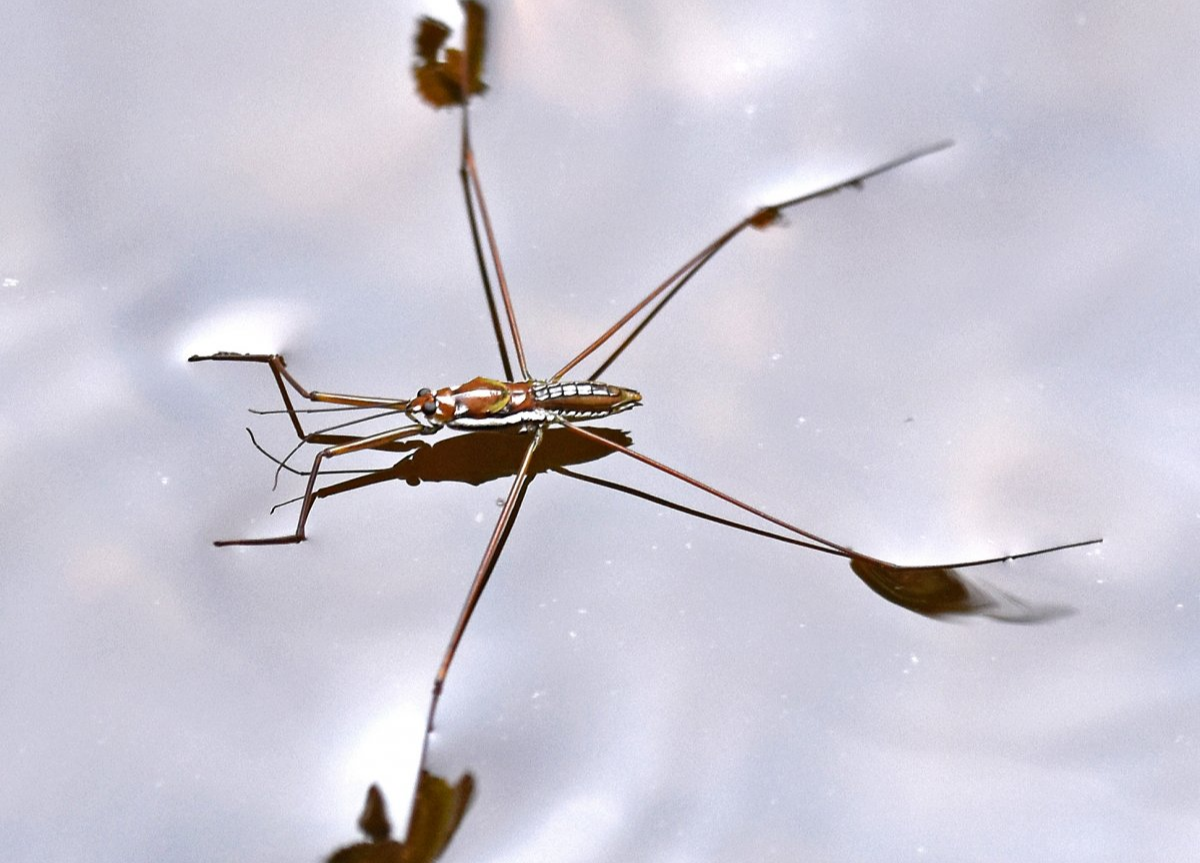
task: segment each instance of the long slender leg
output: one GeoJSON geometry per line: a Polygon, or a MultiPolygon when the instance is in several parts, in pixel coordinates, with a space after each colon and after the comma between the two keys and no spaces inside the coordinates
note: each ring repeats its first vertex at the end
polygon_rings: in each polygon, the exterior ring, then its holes
{"type": "Polygon", "coordinates": [[[842,556],[849,557],[861,556],[851,549],[784,521],[698,480],[647,456],[595,434],[566,420],[557,419],[567,428],[584,437],[607,446],[699,489],[758,517],[823,546],[842,556]]]}
{"type": "Polygon", "coordinates": [[[901,565],[859,552],[845,546],[833,542],[787,522],[649,457],[560,418],[559,422],[576,433],[628,456],[686,483],[775,525],[826,547],[833,552],[849,558],[853,561],[863,561],[894,570],[946,570],[980,566],[1100,543],[1102,538],[1070,543],[1023,553],[986,559],[963,561],[946,564],[924,564],[917,566],[901,565]]]}
{"type": "MultiPolygon", "coordinates": [[[[482,76],[487,37],[487,8],[472,0],[464,0],[461,4],[465,18],[461,48],[446,48],[445,43],[452,29],[444,23],[428,17],[419,18],[415,41],[415,60],[413,72],[419,96],[435,109],[452,106],[461,106],[462,153],[469,151],[467,104],[473,96],[483,93],[487,89],[482,76]]],[[[506,381],[514,379],[501,323],[484,256],[466,163],[464,158],[460,163],[459,174],[477,263],[506,381]]]]}
{"type": "MultiPolygon", "coordinates": [[[[1080,544],[1071,544],[1027,553],[935,567],[914,566],[900,567],[871,562],[861,557],[848,557],[852,570],[872,591],[886,600],[911,612],[934,618],[950,615],[986,616],[1007,623],[1035,623],[1059,617],[1070,610],[1061,606],[1036,606],[970,578],[955,570],[1004,562],[1073,547],[1080,544]]],[[[751,526],[689,507],[623,484],[602,479],[565,468],[556,468],[555,472],[592,484],[611,489],[687,515],[760,537],[833,555],[847,557],[839,551],[801,539],[751,526]]]]}
{"type": "Polygon", "coordinates": [[[706,249],[702,256],[694,259],[690,267],[659,300],[649,312],[634,326],[626,337],[620,342],[587,379],[596,381],[605,373],[609,366],[619,358],[630,344],[637,338],[667,304],[720,249],[732,236],[723,239],[720,245],[712,245],[706,249]]]}
{"type": "Polygon", "coordinates": [[[535,431],[513,483],[466,598],[434,680],[428,726],[428,730],[432,731],[434,715],[447,674],[465,630],[497,561],[498,557],[512,525],[530,475],[530,468],[534,453],[541,442],[545,427],[541,425],[535,431]]]}
{"type": "MultiPolygon", "coordinates": [[[[472,230],[478,249],[478,233],[470,200],[472,191],[477,202],[499,286],[519,367],[525,380],[532,379],[528,370],[518,324],[479,176],[474,154],[470,143],[469,112],[470,76],[479,74],[482,64],[482,56],[473,52],[481,52],[483,44],[482,32],[472,40],[470,12],[468,14],[468,33],[463,49],[471,54],[460,67],[462,100],[461,105],[461,152],[460,171],[467,196],[468,215],[472,223],[472,230]]],[[[475,26],[482,29],[486,14],[478,10],[475,14],[483,16],[475,26]]],[[[506,353],[502,348],[502,355],[507,373],[511,379],[506,353]]],[[[490,301],[490,287],[484,274],[485,288],[488,292],[490,301]]]]}
{"type": "Polygon", "coordinates": [[[850,558],[847,554],[830,547],[744,524],[684,505],[627,485],[593,476],[569,468],[561,467],[552,469],[556,473],[590,484],[616,491],[689,516],[763,538],[836,556],[850,558]]]}
{"type": "Polygon", "coordinates": [[[507,317],[515,351],[521,372],[526,380],[532,379],[527,367],[520,331],[512,302],[482,187],[480,181],[473,151],[470,146],[469,131],[466,123],[467,109],[465,103],[463,109],[462,166],[460,170],[466,173],[479,208],[479,212],[483,225],[507,317]]]}
{"type": "Polygon", "coordinates": [[[287,412],[299,437],[304,440],[308,437],[304,431],[285,385],[285,380],[302,397],[310,401],[358,407],[374,407],[402,409],[408,400],[388,397],[377,397],[310,391],[304,388],[287,370],[283,356],[278,354],[245,354],[230,352],[220,352],[210,355],[192,355],[188,362],[215,361],[252,362],[265,363],[270,367],[278,387],[287,412]]]}
{"type": "Polygon", "coordinates": [[[485,261],[472,198],[469,177],[464,164],[459,173],[475,254],[495,339],[498,347],[505,380],[513,380],[513,373],[494,294],[485,261]]]}
{"type": "MultiPolygon", "coordinates": [[[[952,146],[953,141],[945,140],[911,152],[840,182],[794,198],[761,208],[737,223],[706,246],[653,290],[582,351],[552,376],[551,380],[558,380],[605,343],[619,330],[648,305],[679,282],[687,280],[724,246],[748,227],[765,228],[779,221],[784,211],[817,198],[828,196],[849,188],[860,188],[863,182],[907,163],[952,146]]],[[[621,345],[620,350],[626,347],[631,338],[621,345]]],[[[601,368],[607,367],[609,361],[605,361],[601,368]]]]}
{"type": "Polygon", "coordinates": [[[406,437],[421,433],[424,428],[419,425],[413,425],[391,430],[343,444],[329,447],[317,453],[314,459],[303,500],[296,530],[293,534],[273,537],[214,541],[215,546],[246,545],[268,545],[298,543],[305,539],[305,525],[313,504],[318,496],[315,488],[322,460],[365,449],[381,447],[406,437]]]}
{"type": "Polygon", "coordinates": [[[299,437],[304,439],[305,435],[284,383],[286,379],[298,393],[307,400],[311,394],[295,380],[286,369],[286,363],[282,355],[244,354],[229,352],[220,352],[212,355],[192,355],[188,362],[219,361],[259,362],[268,364],[278,387],[287,412],[299,437]]]}

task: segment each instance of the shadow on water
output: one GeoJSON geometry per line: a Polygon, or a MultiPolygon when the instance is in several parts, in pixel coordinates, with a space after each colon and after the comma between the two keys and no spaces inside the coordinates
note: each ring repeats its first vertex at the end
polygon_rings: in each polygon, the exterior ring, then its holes
{"type": "Polygon", "coordinates": [[[951,616],[981,616],[1008,623],[1029,624],[1045,622],[1074,614],[1074,608],[1061,605],[1034,605],[976,580],[971,580],[950,568],[928,567],[901,568],[862,558],[852,558],[850,564],[853,571],[871,590],[888,601],[920,615],[936,618],[951,616]]]}
{"type": "MultiPolygon", "coordinates": [[[[427,482],[457,482],[476,486],[495,480],[515,476],[529,443],[528,435],[498,431],[479,431],[466,433],[432,443],[422,440],[399,442],[391,446],[397,451],[408,451],[407,455],[392,466],[366,472],[352,471],[361,475],[329,485],[317,491],[317,497],[331,497],[381,482],[401,480],[412,486],[427,482]]],[[[545,430],[542,443],[534,454],[530,470],[531,475],[592,462],[611,454],[614,450],[578,437],[562,427],[545,430]]],[[[627,432],[615,429],[600,428],[594,430],[597,436],[628,447],[633,442],[627,432]]],[[[328,470],[322,476],[338,473],[328,470]]],[[[277,464],[278,459],[266,453],[277,464]]]]}
{"type": "MultiPolygon", "coordinates": [[[[774,541],[847,558],[855,575],[878,596],[904,609],[927,617],[978,616],[1009,623],[1028,624],[1045,622],[1071,615],[1073,608],[1061,605],[1034,605],[959,572],[952,566],[899,567],[871,558],[845,554],[805,540],[745,524],[663,498],[628,485],[587,475],[571,469],[611,455],[613,450],[557,427],[545,430],[542,443],[534,455],[529,473],[530,478],[548,471],[625,494],[686,515],[774,541]]],[[[316,490],[316,498],[331,497],[383,482],[402,481],[413,487],[428,482],[456,482],[475,486],[516,475],[528,444],[527,434],[481,431],[429,443],[422,440],[396,442],[387,449],[409,453],[390,467],[364,471],[349,471],[357,475],[316,490]]],[[[598,427],[592,432],[608,441],[629,447],[633,440],[626,431],[598,427]]],[[[326,434],[321,442],[337,443],[338,437],[326,434]]],[[[1021,555],[984,562],[997,564],[1021,555]]],[[[280,460],[258,446],[277,465],[280,460]]],[[[323,476],[342,472],[328,470],[323,476]]]]}

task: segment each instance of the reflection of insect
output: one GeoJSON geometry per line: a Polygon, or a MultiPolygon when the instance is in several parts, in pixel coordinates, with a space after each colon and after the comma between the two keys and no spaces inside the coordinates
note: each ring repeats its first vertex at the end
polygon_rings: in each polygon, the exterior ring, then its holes
{"type": "MultiPolygon", "coordinates": [[[[1006,599],[970,586],[950,569],[975,566],[1097,542],[1079,543],[999,558],[925,567],[904,567],[858,552],[779,519],[626,446],[612,435],[601,435],[578,426],[578,422],[608,417],[641,405],[641,395],[632,389],[600,383],[597,379],[661,309],[713,256],[747,227],[765,229],[778,221],[783,211],[810,200],[860,186],[866,180],[949,146],[949,141],[914,151],[835,185],[759,209],[709,243],[553,375],[535,379],[527,369],[521,338],[470,143],[467,104],[471,95],[481,92],[485,13],[476,3],[465,3],[467,15],[465,49],[442,49],[450,29],[424,18],[417,36],[418,63],[414,68],[421,95],[436,107],[461,105],[463,191],[506,379],[475,378],[460,386],[420,390],[413,398],[376,397],[308,391],[293,378],[280,355],[219,353],[190,359],[265,363],[270,368],[301,443],[329,444],[314,456],[295,532],[282,536],[222,541],[217,545],[253,545],[302,542],[312,505],[327,490],[316,487],[324,461],[356,451],[405,448],[404,438],[435,433],[444,428],[500,434],[529,433],[518,443],[521,456],[512,485],[436,675],[430,718],[460,640],[494,566],[532,474],[533,457],[554,425],[605,451],[620,452],[799,537],[792,542],[849,559],[855,572],[883,597],[923,614],[966,613],[994,607],[1006,599]],[[407,423],[370,436],[330,435],[358,420],[306,435],[289,393],[289,387],[308,401],[341,406],[345,410],[373,410],[372,417],[405,415],[407,423]],[[563,378],[644,312],[642,319],[590,376],[568,380],[563,378]],[[483,253],[482,226],[521,378],[513,375],[483,253]]],[[[1007,619],[1033,619],[1033,615],[1012,614],[1007,619]]]]}

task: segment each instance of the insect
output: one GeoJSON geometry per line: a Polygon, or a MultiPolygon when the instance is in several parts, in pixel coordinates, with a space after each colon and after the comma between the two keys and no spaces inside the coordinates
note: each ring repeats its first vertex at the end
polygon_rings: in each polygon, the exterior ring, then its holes
{"type": "Polygon", "coordinates": [[[269,367],[300,442],[288,457],[276,460],[282,470],[296,451],[305,444],[324,444],[313,459],[294,532],[280,536],[217,541],[217,546],[301,543],[315,501],[330,489],[317,486],[327,461],[365,450],[403,450],[420,438],[446,430],[501,436],[520,453],[514,477],[435,676],[429,718],[430,727],[443,686],[458,647],[493,570],[534,470],[535,455],[552,434],[573,436],[602,452],[620,453],[737,508],[791,535],[795,544],[848,559],[854,572],[884,598],[922,614],[968,613],[999,608],[993,616],[1010,619],[1037,619],[1016,600],[981,589],[953,571],[1101,542],[1096,539],[995,558],[929,566],[903,566],[855,550],[779,518],[632,448],[627,440],[585,428],[580,423],[615,416],[642,406],[642,394],[631,388],[598,380],[662,309],[720,250],[748,228],[767,229],[778,223],[784,212],[815,199],[860,187],[869,179],[952,146],[948,140],[920,148],[831,186],[757,209],[708,243],[553,374],[537,378],[528,369],[518,323],[470,141],[468,102],[486,88],[482,80],[486,13],[477,3],[467,2],[464,48],[445,48],[450,28],[429,18],[422,19],[416,39],[417,64],[413,67],[420,95],[434,107],[457,107],[461,112],[461,178],[480,273],[490,304],[505,377],[476,377],[460,385],[422,388],[412,397],[379,397],[308,390],[293,377],[281,355],[222,353],[190,357],[191,361],[253,362],[269,367]],[[356,419],[309,433],[303,427],[291,393],[311,402],[349,411],[371,411],[370,419],[388,415],[404,422],[371,435],[339,434],[356,419]],[[603,347],[610,351],[591,375],[578,375],[576,368],[603,347]],[[496,307],[484,252],[485,242],[505,318],[503,325],[496,307]],[[507,330],[520,375],[513,374],[504,336],[507,330]]]}

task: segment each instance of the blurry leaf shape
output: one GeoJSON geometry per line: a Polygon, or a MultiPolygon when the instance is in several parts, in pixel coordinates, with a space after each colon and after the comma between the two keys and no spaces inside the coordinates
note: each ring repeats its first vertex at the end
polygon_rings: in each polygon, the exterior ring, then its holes
{"type": "Polygon", "coordinates": [[[470,773],[464,774],[453,787],[445,780],[422,769],[404,847],[409,856],[403,859],[415,863],[436,860],[446,849],[458,828],[469,806],[474,790],[474,780],[470,773]]]}
{"type": "Polygon", "coordinates": [[[850,559],[851,569],[870,589],[890,602],[915,613],[934,618],[951,615],[982,616],[1004,622],[1029,624],[1047,621],[1071,614],[1073,610],[1064,606],[1033,606],[1017,598],[969,579],[952,569],[925,567],[899,567],[859,557],[850,559]]]}
{"type": "Polygon", "coordinates": [[[486,87],[481,80],[486,44],[487,12],[485,7],[474,1],[464,3],[466,19],[466,30],[465,45],[468,61],[468,79],[471,83],[471,94],[482,92],[486,87]]]}
{"type": "Polygon", "coordinates": [[[386,801],[377,785],[372,784],[369,789],[363,811],[358,821],[359,829],[374,842],[383,842],[391,838],[391,825],[387,813],[386,801]]]}
{"type": "Polygon", "coordinates": [[[418,20],[418,30],[415,40],[415,49],[418,60],[422,61],[427,65],[437,63],[439,51],[451,33],[451,29],[441,21],[428,17],[423,17],[418,20]]]}
{"type": "Polygon", "coordinates": [[[453,785],[423,769],[420,774],[407,834],[402,843],[390,839],[391,828],[382,792],[374,785],[369,789],[363,812],[358,821],[359,827],[372,841],[347,846],[328,857],[328,863],[431,863],[442,855],[452,839],[470,804],[474,789],[474,778],[466,773],[453,785]]]}
{"type": "Polygon", "coordinates": [[[464,104],[463,86],[465,81],[468,97],[482,93],[487,89],[482,79],[483,61],[486,48],[486,33],[487,13],[483,5],[470,1],[463,3],[466,21],[465,28],[464,49],[443,48],[452,30],[446,24],[429,17],[420,17],[415,41],[416,61],[412,68],[418,94],[431,106],[438,108],[464,104]]]}

